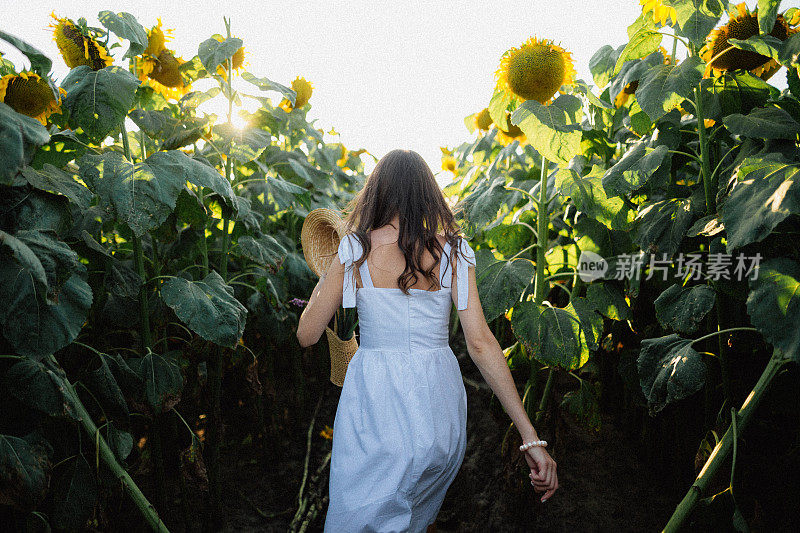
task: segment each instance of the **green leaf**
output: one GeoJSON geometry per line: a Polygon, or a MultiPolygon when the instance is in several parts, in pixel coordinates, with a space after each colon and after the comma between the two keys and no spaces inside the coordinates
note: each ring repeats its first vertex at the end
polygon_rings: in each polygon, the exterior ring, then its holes
{"type": "Polygon", "coordinates": [[[571,298],[570,302],[565,309],[572,311],[578,316],[589,350],[595,350],[599,348],[599,340],[603,331],[604,321],[602,316],[597,313],[593,303],[586,298],[576,296],[571,298]]]}
{"type": "Polygon", "coordinates": [[[112,209],[117,220],[128,225],[136,236],[140,237],[148,232],[159,227],[174,210],[178,195],[185,186],[185,178],[182,172],[166,172],[160,175],[146,163],[132,164],[119,152],[106,152],[100,155],[86,154],[79,160],[80,174],[89,187],[99,196],[103,205],[112,209]]]}
{"type": "Polygon", "coordinates": [[[50,137],[45,127],[37,120],[17,112],[4,103],[0,101],[0,185],[9,185],[20,170],[30,162],[37,146],[41,146],[47,143],[50,137]]]}
{"type": "Polygon", "coordinates": [[[609,283],[596,282],[589,285],[587,289],[586,299],[591,305],[591,307],[602,315],[611,319],[620,321],[624,320],[628,320],[632,318],[632,313],[623,293],[616,285],[609,283]]]}
{"type": "Polygon", "coordinates": [[[594,81],[595,85],[600,89],[606,86],[614,72],[615,65],[621,51],[620,49],[615,49],[609,45],[604,45],[593,55],[589,62],[589,69],[594,81]]]}
{"type": "Polygon", "coordinates": [[[574,308],[559,308],[540,305],[528,299],[515,305],[511,317],[512,328],[517,338],[526,345],[532,356],[546,364],[555,365],[568,370],[574,370],[584,365],[589,358],[589,346],[579,319],[574,308]]]}
{"type": "Polygon", "coordinates": [[[49,163],[45,163],[42,169],[37,170],[29,166],[22,169],[20,174],[29,184],[38,189],[65,196],[81,209],[88,209],[90,205],[93,195],[86,187],[75,179],[76,175],[67,172],[54,166],[49,163]]]}
{"type": "Polygon", "coordinates": [[[705,381],[705,365],[700,354],[691,347],[692,339],[683,339],[674,333],[667,336],[643,340],[637,363],[640,379],[640,385],[647,400],[651,415],[659,412],[667,405],[692,395],[701,389],[705,381]]]}
{"type": "Polygon", "coordinates": [[[0,39],[4,40],[19,50],[29,61],[31,65],[31,70],[44,78],[52,71],[52,61],[42,52],[33,46],[22,40],[0,30],[0,39]]]}
{"type": "Polygon", "coordinates": [[[686,59],[677,65],[666,65],[656,66],[649,69],[641,81],[636,92],[637,99],[642,109],[650,118],[655,123],[668,112],[678,107],[692,92],[699,83],[703,75],[703,68],[700,58],[693,56],[686,59]]]}
{"type": "Polygon", "coordinates": [[[70,70],[60,86],[67,91],[62,104],[63,108],[69,111],[69,122],[73,129],[80,127],[93,141],[101,141],[111,132],[119,127],[129,111],[134,107],[136,91],[141,82],[128,70],[115,64],[96,71],[85,65],[81,65],[70,70]]]}
{"type": "Polygon", "coordinates": [[[33,434],[24,439],[18,437],[0,434],[0,503],[11,506],[20,511],[29,511],[35,509],[43,499],[49,486],[51,466],[50,458],[53,452],[52,448],[45,440],[30,438],[33,434]]]}
{"type": "Polygon", "coordinates": [[[610,197],[626,195],[642,187],[661,165],[668,154],[668,147],[662,144],[654,149],[647,147],[645,143],[640,142],[625,152],[624,156],[603,175],[602,182],[603,188],[610,197]]]}
{"type": "Polygon", "coordinates": [[[800,132],[800,124],[786,111],[778,107],[754,108],[748,115],[732,114],[723,118],[723,122],[730,133],[747,137],[770,139],[780,139],[795,140],[800,132]]]}
{"type": "Polygon", "coordinates": [[[93,392],[102,405],[105,410],[107,415],[117,417],[126,422],[129,416],[129,411],[127,403],[121,389],[116,380],[106,360],[110,357],[105,355],[100,357],[100,366],[96,369],[89,372],[86,381],[88,386],[93,392]]]}
{"type": "Polygon", "coordinates": [[[636,213],[626,205],[622,198],[618,197],[609,198],[602,185],[602,178],[604,171],[600,166],[594,164],[589,174],[582,176],[572,169],[559,169],[556,175],[555,185],[560,194],[571,199],[580,210],[609,228],[616,229],[629,229],[636,213]]]}
{"type": "Polygon", "coordinates": [[[501,207],[507,203],[509,196],[509,191],[505,189],[505,176],[493,178],[479,178],[470,194],[461,200],[462,206],[468,223],[476,229],[480,229],[495,220],[501,207]]]}
{"type": "Polygon", "coordinates": [[[716,26],[722,15],[727,2],[722,0],[667,0],[664,4],[675,6],[677,17],[677,23],[680,29],[679,34],[688,38],[697,48],[702,46],[707,36],[716,26]]]}
{"type": "Polygon", "coordinates": [[[5,387],[10,393],[27,407],[54,417],[75,417],[72,399],[68,396],[63,378],[39,362],[32,359],[26,358],[13,365],[6,373],[4,380],[5,387]]]}
{"type": "Polygon", "coordinates": [[[630,39],[616,61],[613,73],[617,74],[625,62],[634,59],[639,59],[648,55],[657,50],[658,50],[664,36],[659,32],[651,28],[641,27],[630,39]]]}
{"type": "Polygon", "coordinates": [[[22,241],[14,236],[0,230],[0,246],[4,246],[8,247],[11,254],[16,261],[20,266],[22,271],[35,285],[41,292],[47,292],[47,277],[43,266],[41,262],[34,252],[22,241]]]}
{"type": "Polygon", "coordinates": [[[495,262],[480,270],[476,275],[478,291],[480,295],[486,321],[491,321],[505,313],[507,309],[514,307],[518,301],[523,290],[530,284],[535,272],[535,265],[527,259],[520,258],[512,261],[501,261],[495,262]]]}
{"type": "Polygon", "coordinates": [[[507,131],[508,129],[508,120],[506,111],[511,102],[512,98],[505,90],[495,89],[488,105],[489,114],[497,128],[507,131]]]}
{"type": "Polygon", "coordinates": [[[226,284],[219,274],[212,271],[201,281],[191,281],[181,278],[169,278],[162,287],[161,293],[165,302],[188,327],[205,339],[223,346],[234,347],[241,337],[244,327],[247,310],[234,296],[233,288],[226,284]]]}
{"type": "Polygon", "coordinates": [[[777,17],[777,13],[782,0],[758,0],[758,4],[757,8],[758,12],[758,17],[759,29],[761,33],[768,34],[773,30],[777,17]]]}
{"type": "Polygon", "coordinates": [[[271,265],[276,265],[284,259],[288,253],[286,249],[282,246],[271,236],[267,235],[263,235],[257,238],[247,235],[238,238],[237,244],[239,253],[262,266],[271,265]]]}
{"type": "Polygon", "coordinates": [[[753,326],[757,328],[768,342],[781,350],[795,361],[800,363],[800,330],[797,326],[800,322],[800,264],[786,257],[768,259],[758,266],[756,278],[749,281],[751,291],[745,304],[753,326]]]}
{"type": "Polygon", "coordinates": [[[598,386],[596,391],[592,389],[596,388],[587,380],[581,378],[579,388],[565,393],[560,405],[574,416],[585,424],[590,428],[596,431],[600,430],[601,422],[600,409],[598,398],[600,392],[598,386]]]}
{"type": "MultiPolygon", "coordinates": [[[[20,230],[13,236],[26,245],[37,257],[45,271],[47,283],[47,297],[48,303],[57,303],[59,291],[68,278],[80,268],[80,261],[77,255],[66,243],[59,241],[55,233],[50,230],[45,231],[35,230],[20,230]]],[[[28,264],[22,264],[26,269],[28,264]]]]}
{"type": "Polygon", "coordinates": [[[263,91],[276,91],[281,93],[293,106],[296,101],[296,92],[292,89],[276,82],[274,82],[266,78],[259,78],[247,71],[243,71],[241,75],[242,79],[256,86],[263,91]]]}
{"type": "Polygon", "coordinates": [[[98,489],[94,471],[82,454],[78,454],[63,470],[62,474],[55,479],[53,489],[53,501],[52,510],[49,516],[54,525],[61,529],[79,530],[84,528],[86,521],[91,514],[98,496],[98,489]]]}
{"type": "Polygon", "coordinates": [[[133,437],[129,432],[118,429],[110,420],[100,431],[109,446],[119,461],[124,461],[130,454],[133,448],[133,437]]]}
{"type": "Polygon", "coordinates": [[[704,318],[713,307],[715,300],[715,291],[708,285],[697,285],[690,287],[685,287],[675,284],[666,289],[654,302],[656,317],[661,325],[665,328],[670,328],[680,333],[688,334],[697,331],[704,318]]]}
{"type": "Polygon", "coordinates": [[[779,59],[779,52],[782,48],[783,44],[781,40],[775,37],[768,35],[756,35],[744,40],[729,38],[728,43],[739,49],[752,52],[767,57],[775,59],[779,59]]]}
{"type": "Polygon", "coordinates": [[[144,381],[144,392],[146,401],[155,414],[167,412],[173,408],[178,402],[183,388],[183,377],[175,358],[181,352],[169,352],[163,356],[150,352],[145,357],[128,360],[129,367],[144,381]]]}
{"type": "MultiPolygon", "coordinates": [[[[42,262],[46,275],[53,274],[53,286],[61,285],[59,291],[51,295],[51,301],[46,300],[45,295],[29,273],[31,265],[18,263],[13,257],[0,253],[0,320],[3,335],[14,347],[17,353],[31,357],[40,358],[53,353],[72,342],[80,331],[92,302],[92,291],[84,280],[85,266],[77,262],[73,274],[63,281],[61,268],[63,257],[58,249],[64,243],[55,244],[36,237],[42,247],[37,256],[41,261],[46,256],[46,262],[42,262]]],[[[30,247],[33,237],[25,243],[30,247]]]]}
{"type": "Polygon", "coordinates": [[[572,95],[562,94],[549,104],[543,105],[534,100],[527,100],[515,109],[510,119],[512,123],[517,125],[522,129],[531,145],[541,154],[549,160],[562,165],[568,164],[572,157],[581,152],[580,143],[582,135],[581,122],[582,110],[582,104],[580,99],[572,95]]]}
{"type": "Polygon", "coordinates": [[[719,209],[727,235],[726,249],[730,254],[733,250],[754,242],[761,241],[782,221],[790,215],[800,213],[800,189],[798,183],[800,165],[784,161],[779,154],[769,154],[761,158],[747,158],[739,166],[733,191],[719,209]]]}
{"type": "Polygon", "coordinates": [[[203,66],[209,74],[215,74],[218,66],[233,56],[236,51],[243,46],[243,42],[240,38],[229,37],[220,42],[212,37],[202,42],[199,46],[198,51],[198,55],[203,66]]]}
{"type": "Polygon", "coordinates": [[[635,238],[642,250],[652,253],[666,253],[669,258],[674,255],[697,214],[704,212],[705,206],[702,188],[696,190],[692,197],[686,198],[671,198],[654,202],[641,209],[634,222],[636,227],[635,238]]]}
{"type": "Polygon", "coordinates": [[[167,179],[182,183],[187,181],[197,186],[209,188],[219,195],[230,207],[234,207],[238,204],[229,182],[213,167],[189,156],[180,150],[171,150],[155,152],[145,160],[146,165],[150,167],[155,175],[160,179],[167,179]]]}
{"type": "Polygon", "coordinates": [[[122,58],[123,59],[140,55],[148,46],[148,35],[146,30],[136,19],[132,14],[125,12],[116,13],[108,10],[103,10],[98,13],[98,19],[100,23],[121,38],[129,41],[130,45],[128,50],[122,58]]]}

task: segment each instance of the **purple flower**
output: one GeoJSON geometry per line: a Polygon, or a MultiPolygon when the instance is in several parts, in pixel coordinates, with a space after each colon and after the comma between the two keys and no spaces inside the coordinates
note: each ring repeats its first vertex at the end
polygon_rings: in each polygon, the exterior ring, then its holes
{"type": "Polygon", "coordinates": [[[292,298],[288,303],[298,307],[304,307],[308,302],[308,300],[305,300],[297,298],[292,298]]]}

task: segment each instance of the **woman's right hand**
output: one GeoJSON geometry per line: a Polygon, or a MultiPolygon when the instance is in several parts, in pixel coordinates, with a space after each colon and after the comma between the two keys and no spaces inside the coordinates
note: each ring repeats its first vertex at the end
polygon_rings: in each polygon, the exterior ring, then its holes
{"type": "Polygon", "coordinates": [[[538,492],[545,492],[541,499],[544,502],[551,497],[558,488],[557,470],[557,465],[544,447],[538,446],[534,446],[525,451],[525,458],[531,470],[530,477],[535,490],[538,492]]]}

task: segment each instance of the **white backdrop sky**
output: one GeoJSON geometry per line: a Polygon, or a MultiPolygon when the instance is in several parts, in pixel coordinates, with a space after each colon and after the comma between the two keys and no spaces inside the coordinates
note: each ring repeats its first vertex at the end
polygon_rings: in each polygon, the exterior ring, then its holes
{"type": "MultiPolygon", "coordinates": [[[[450,173],[441,172],[440,146],[456,146],[470,137],[462,119],[487,106],[495,83],[494,73],[504,51],[534,36],[551,39],[572,53],[579,77],[591,83],[588,64],[593,53],[605,43],[615,47],[627,41],[626,27],[641,13],[638,0],[540,0],[491,2],[476,0],[406,2],[297,0],[287,1],[119,1],[63,0],[59,2],[25,1],[23,10],[4,2],[0,29],[24,39],[53,58],[55,79],[60,82],[68,71],[52,38],[50,12],[76,20],[84,16],[90,25],[99,26],[97,12],[108,9],[131,12],[148,30],[160,17],[164,28],[173,28],[174,39],[166,44],[186,60],[197,53],[198,45],[214,33],[225,35],[223,15],[231,19],[232,35],[243,40],[251,73],[287,85],[299,74],[315,86],[308,119],[327,132],[333,127],[341,135],[337,138],[326,135],[326,140],[341,141],[350,149],[365,148],[379,158],[396,147],[418,151],[444,182],[450,173]]],[[[223,121],[226,105],[221,97],[200,107],[199,112],[217,113],[223,121]]],[[[19,67],[28,65],[24,57],[2,40],[0,50],[19,67]]],[[[236,87],[245,92],[258,93],[255,87],[239,79],[236,87]]],[[[770,82],[785,87],[785,75],[781,71],[770,82]]],[[[800,6],[800,0],[784,0],[781,9],[800,6]]],[[[118,65],[128,44],[112,52],[118,65]]],[[[193,87],[202,90],[217,82],[204,80],[193,87]]],[[[368,174],[375,165],[370,158],[363,156],[368,174]]],[[[245,107],[252,111],[258,104],[245,98],[245,107]]],[[[268,93],[275,104],[279,101],[278,93],[268,93]]],[[[664,47],[671,49],[671,39],[664,38],[664,47]]],[[[748,7],[755,8],[757,0],[747,0],[748,7]]]]}

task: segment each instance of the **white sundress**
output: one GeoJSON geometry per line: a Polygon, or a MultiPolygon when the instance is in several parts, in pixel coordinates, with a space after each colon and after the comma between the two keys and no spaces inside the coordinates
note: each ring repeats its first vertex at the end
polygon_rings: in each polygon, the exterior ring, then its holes
{"type": "MultiPolygon", "coordinates": [[[[338,253],[345,270],[343,307],[358,307],[360,346],[348,365],[334,421],[329,486],[329,503],[324,528],[325,533],[422,532],[435,520],[447,491],[461,467],[466,447],[467,398],[458,362],[448,343],[451,302],[451,283],[442,282],[452,276],[449,244],[445,244],[440,265],[440,291],[412,289],[405,295],[400,288],[378,288],[373,286],[366,260],[359,269],[363,287],[356,289],[352,263],[362,255],[361,245],[353,235],[347,235],[340,243],[338,253]]],[[[459,310],[466,309],[468,298],[468,267],[475,264],[474,253],[463,238],[459,249],[469,264],[457,255],[456,272],[459,310]]]]}

